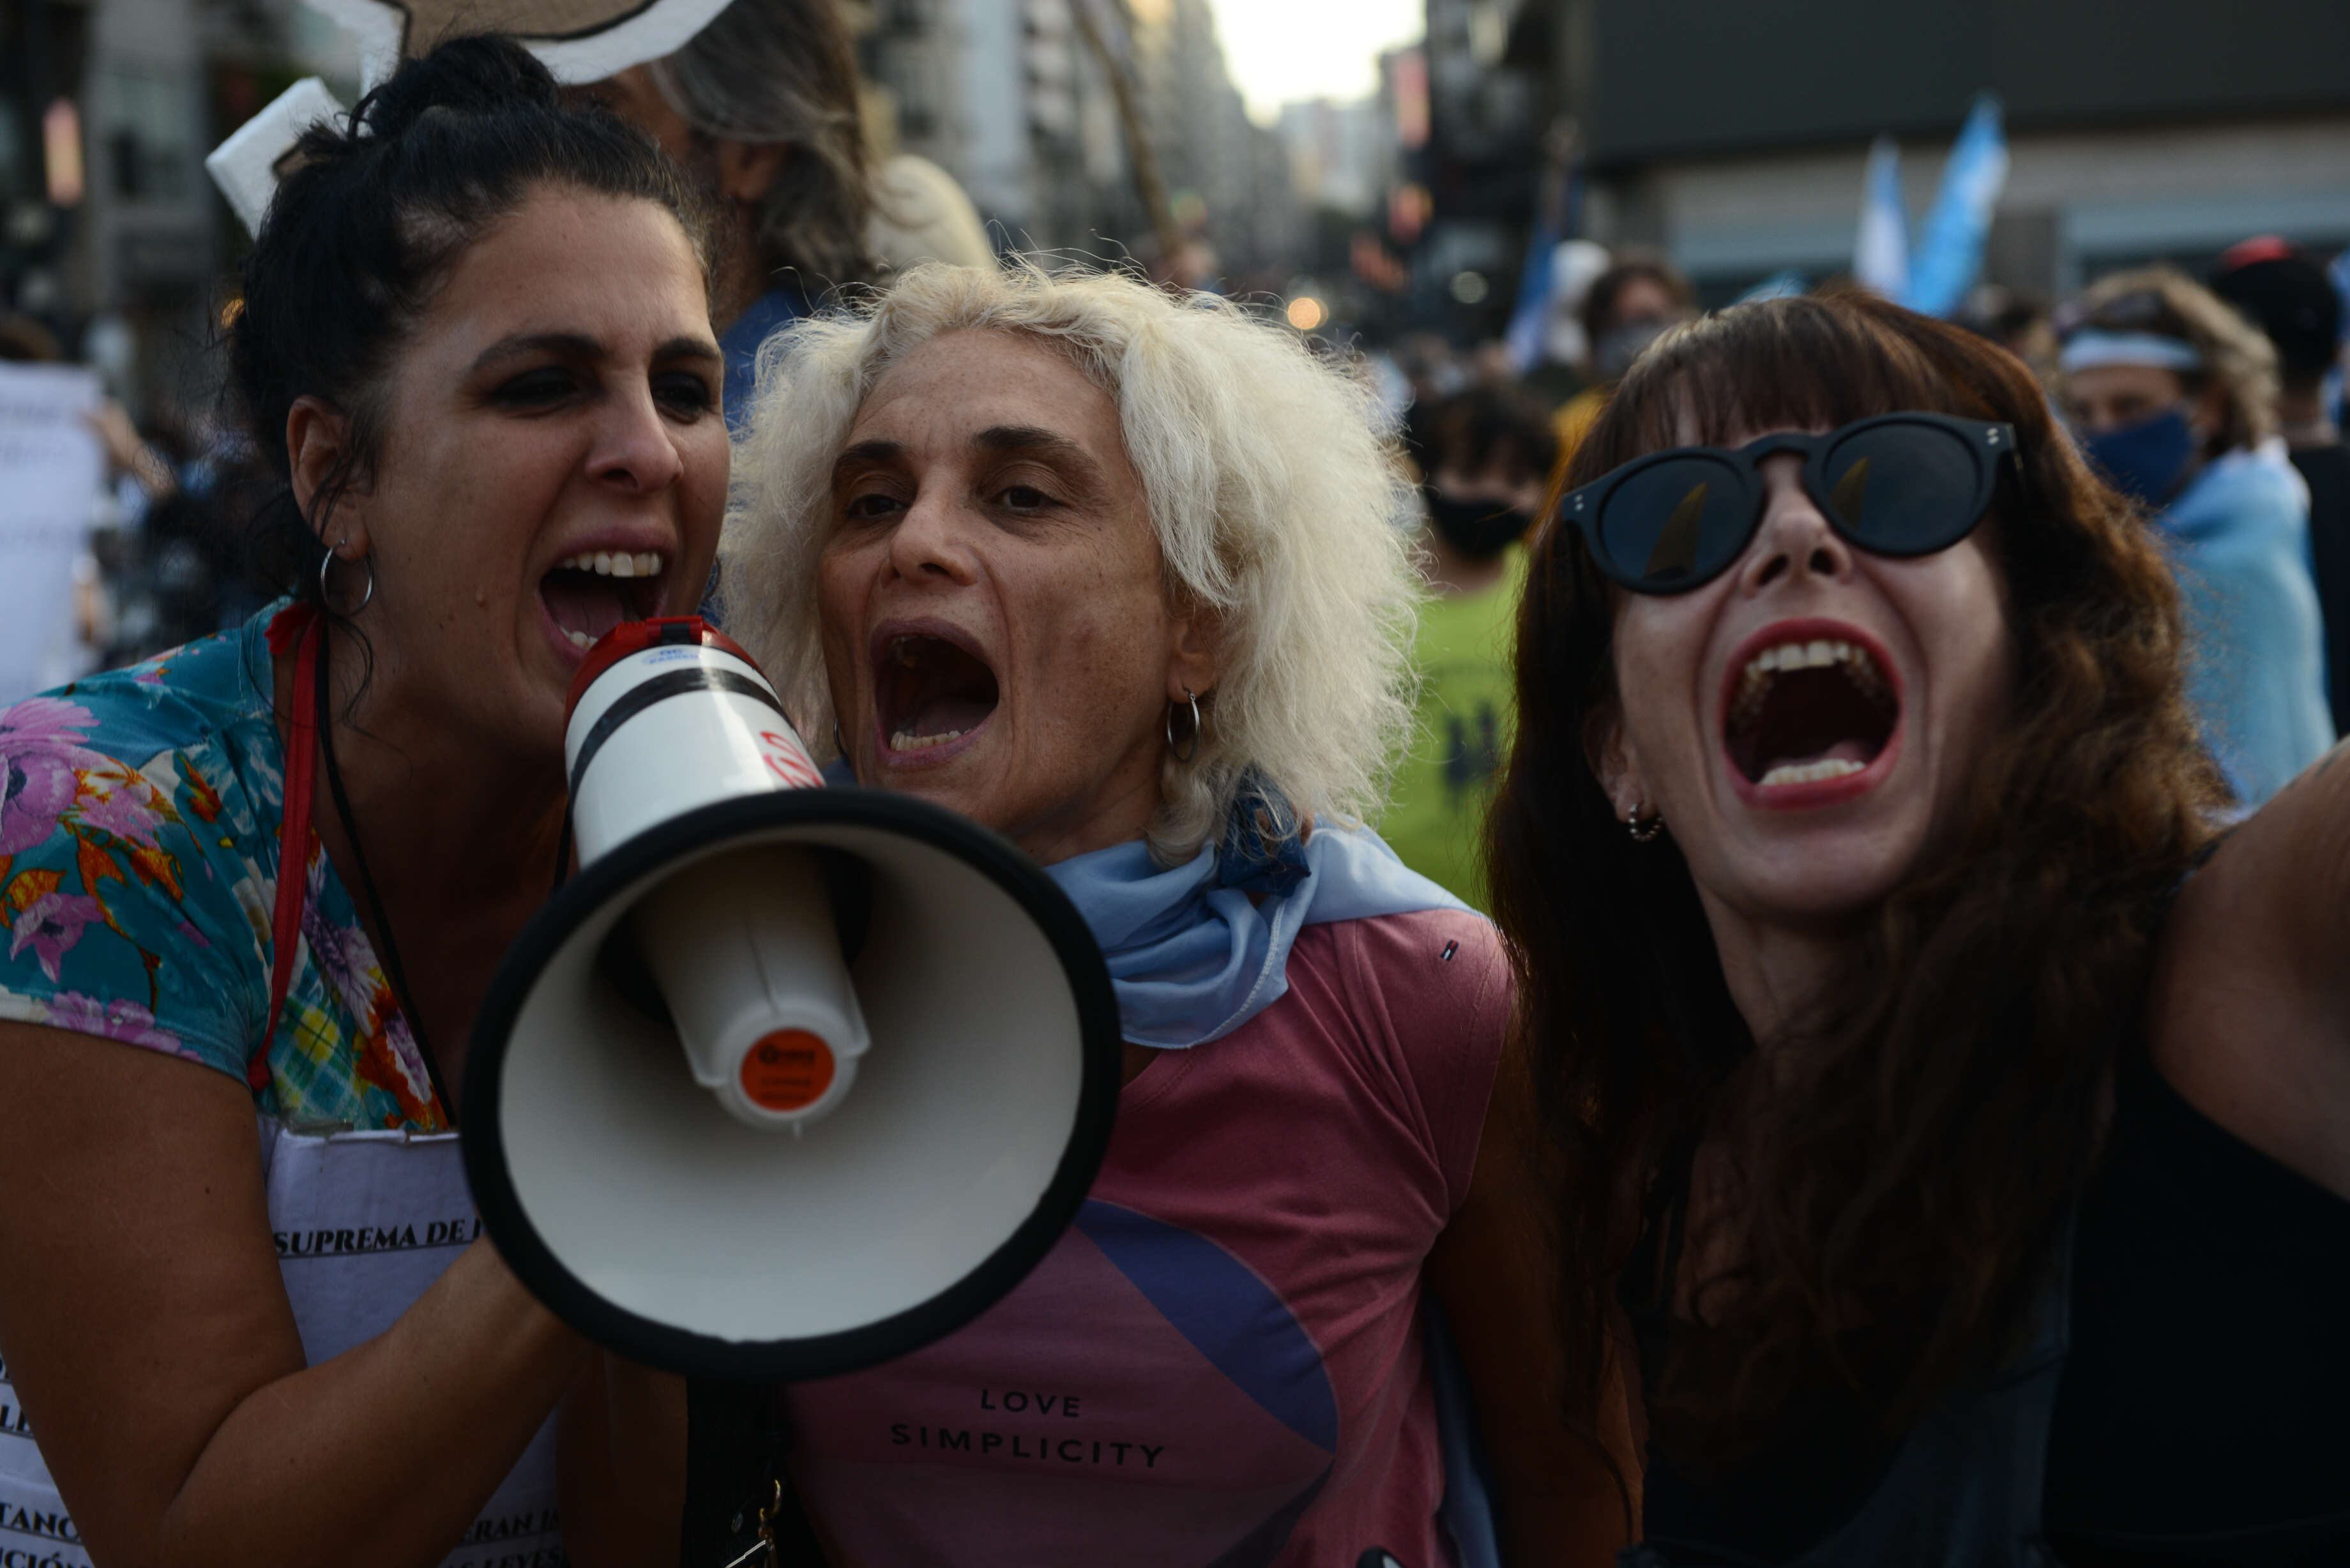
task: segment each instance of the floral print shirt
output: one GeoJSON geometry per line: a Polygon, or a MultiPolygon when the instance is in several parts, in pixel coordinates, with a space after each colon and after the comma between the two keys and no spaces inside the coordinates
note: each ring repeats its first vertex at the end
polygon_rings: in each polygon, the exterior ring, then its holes
{"type": "Polygon", "coordinates": [[[262,1039],[268,1023],[286,753],[273,709],[274,678],[266,630],[276,605],[237,628],[0,710],[0,1018],[47,1025],[185,1057],[246,1081],[250,1059],[265,1051],[269,1081],[255,1104],[295,1127],[446,1130],[421,1056],[343,884],[312,833],[304,851],[307,896],[288,996],[274,1035],[262,1039]]]}

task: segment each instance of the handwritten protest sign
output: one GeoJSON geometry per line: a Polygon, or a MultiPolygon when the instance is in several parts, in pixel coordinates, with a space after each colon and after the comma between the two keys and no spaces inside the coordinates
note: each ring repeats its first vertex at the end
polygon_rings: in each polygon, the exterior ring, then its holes
{"type": "Polygon", "coordinates": [[[96,372],[78,367],[0,363],[0,706],[40,691],[57,669],[57,657],[72,639],[73,564],[86,544],[103,472],[100,441],[83,417],[101,398],[96,372]]]}

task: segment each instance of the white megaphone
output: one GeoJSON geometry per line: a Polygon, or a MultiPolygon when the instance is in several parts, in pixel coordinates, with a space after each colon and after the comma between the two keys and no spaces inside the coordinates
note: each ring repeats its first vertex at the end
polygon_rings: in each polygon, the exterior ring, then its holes
{"type": "Polygon", "coordinates": [[[1104,1156],[1120,1082],[1118,1009],[1099,950],[1072,904],[1035,864],[996,835],[916,798],[877,791],[826,788],[768,682],[742,649],[694,617],[628,623],[597,643],[572,686],[565,746],[580,868],[525,929],[496,973],[476,1023],[465,1079],[464,1159],[484,1226],[520,1280],[576,1329],[637,1362],[705,1378],[785,1381],[836,1374],[903,1354],[962,1324],[1008,1291],[1049,1251],[1077,1210],[1104,1156]]]}

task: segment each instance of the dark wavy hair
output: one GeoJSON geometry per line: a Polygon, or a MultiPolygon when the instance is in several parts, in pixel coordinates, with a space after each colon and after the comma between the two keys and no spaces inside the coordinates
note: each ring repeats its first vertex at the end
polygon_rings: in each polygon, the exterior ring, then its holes
{"type": "Polygon", "coordinates": [[[405,64],[345,116],[313,127],[301,136],[241,273],[241,288],[225,329],[230,389],[257,456],[281,484],[255,524],[255,565],[273,587],[327,608],[317,587],[324,545],[317,530],[343,492],[368,480],[383,435],[384,389],[394,356],[463,251],[537,191],[549,185],[657,203],[678,218],[711,286],[713,256],[705,202],[648,136],[599,107],[565,105],[546,67],[514,41],[484,36],[455,38],[405,64]],[[303,395],[319,398],[352,421],[347,458],[314,495],[307,518],[292,499],[286,429],[290,408],[303,395]]]}
{"type": "Polygon", "coordinates": [[[1767,1075],[1734,1004],[1689,867],[1670,840],[1631,842],[1591,763],[1618,701],[1611,649],[1618,598],[1573,527],[1549,526],[1536,543],[1517,634],[1517,732],[1487,829],[1496,914],[1517,969],[1517,1030],[1553,1136],[1572,1404],[1586,1417],[1609,1370],[1614,1287],[1670,1305],[1671,1281],[1627,1277],[1700,1147],[1708,1153],[1708,1200],[1692,1214],[1687,1257],[1731,1261],[1692,1281],[1691,1314],[1671,1324],[1669,1353],[1644,1370],[1653,1440],[1677,1461],[1702,1468],[1741,1458],[1796,1396],[1825,1388],[1898,1433],[1936,1397],[2010,1346],[2068,1206],[2090,1175],[2115,1056],[2144,986],[2152,929],[2225,795],[2183,697],[2181,612],[2170,576],[2141,519],[2086,469],[2023,364],[1988,341],[1855,291],[1737,306],[1678,329],[1648,352],[1616,392],[1562,483],[1576,487],[1645,452],[1695,439],[1721,443],[1742,431],[1833,427],[1872,413],[1918,409],[2013,424],[2021,463],[1984,537],[2004,568],[2018,674],[2002,730],[1974,759],[1960,822],[1904,884],[1862,921],[1838,978],[1774,1046],[1767,1075]]]}

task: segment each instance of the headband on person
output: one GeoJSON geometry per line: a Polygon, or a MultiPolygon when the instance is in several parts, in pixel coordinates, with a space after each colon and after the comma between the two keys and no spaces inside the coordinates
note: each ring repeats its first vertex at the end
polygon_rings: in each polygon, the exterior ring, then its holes
{"type": "Polygon", "coordinates": [[[2203,356],[2192,344],[2177,337],[2151,332],[2112,332],[2091,327],[2076,331],[2061,348],[2058,369],[2064,373],[2114,365],[2135,365],[2184,372],[2199,371],[2207,368],[2203,356]]]}

